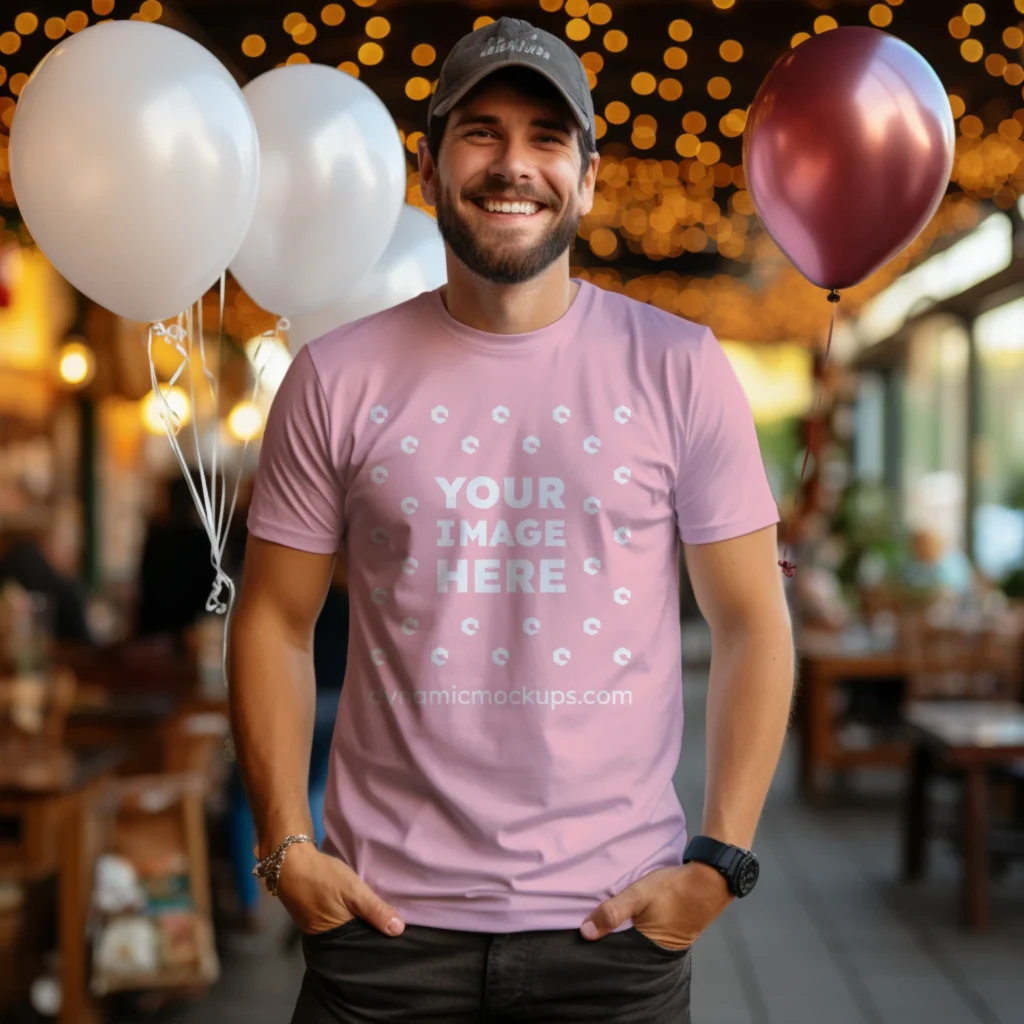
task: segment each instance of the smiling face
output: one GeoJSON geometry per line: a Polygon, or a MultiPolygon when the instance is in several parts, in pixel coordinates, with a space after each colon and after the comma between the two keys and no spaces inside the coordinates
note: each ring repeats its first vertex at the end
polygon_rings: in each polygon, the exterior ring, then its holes
{"type": "Polygon", "coordinates": [[[494,73],[450,113],[436,152],[432,156],[426,140],[420,142],[420,166],[423,195],[436,209],[439,229],[451,251],[473,274],[497,284],[517,284],[536,278],[567,252],[577,232],[580,217],[591,209],[598,158],[581,153],[580,130],[560,95],[537,74],[530,72],[494,73]]]}

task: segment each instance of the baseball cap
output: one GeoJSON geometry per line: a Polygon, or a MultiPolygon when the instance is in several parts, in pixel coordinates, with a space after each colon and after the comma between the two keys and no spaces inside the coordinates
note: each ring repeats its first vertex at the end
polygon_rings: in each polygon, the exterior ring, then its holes
{"type": "Polygon", "coordinates": [[[497,70],[510,67],[524,67],[535,71],[548,80],[563,97],[583,131],[591,151],[595,150],[596,128],[594,107],[586,71],[578,56],[563,40],[521,19],[503,17],[462,37],[454,46],[443,63],[436,88],[429,105],[427,116],[428,124],[434,117],[446,115],[478,83],[497,70]]]}

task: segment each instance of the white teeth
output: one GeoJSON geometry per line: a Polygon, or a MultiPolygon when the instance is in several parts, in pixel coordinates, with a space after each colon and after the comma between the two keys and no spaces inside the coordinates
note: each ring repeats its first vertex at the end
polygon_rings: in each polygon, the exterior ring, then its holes
{"type": "Polygon", "coordinates": [[[497,213],[531,215],[537,212],[538,207],[537,204],[527,201],[520,202],[489,200],[484,200],[483,205],[488,212],[497,213]]]}

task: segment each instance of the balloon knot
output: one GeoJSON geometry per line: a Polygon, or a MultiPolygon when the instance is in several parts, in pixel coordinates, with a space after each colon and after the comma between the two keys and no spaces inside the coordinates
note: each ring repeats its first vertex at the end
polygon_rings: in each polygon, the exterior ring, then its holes
{"type": "Polygon", "coordinates": [[[839,292],[835,289],[831,289],[827,297],[829,302],[836,303],[840,301],[840,296],[839,292]]]}
{"type": "Polygon", "coordinates": [[[226,587],[230,594],[233,589],[233,585],[231,580],[222,570],[218,568],[215,580],[213,584],[211,592],[206,603],[206,611],[218,614],[224,614],[227,610],[228,606],[225,602],[221,600],[221,591],[226,587]]]}
{"type": "Polygon", "coordinates": [[[788,560],[781,560],[777,563],[782,569],[785,576],[792,578],[795,574],[796,565],[788,560]]]}

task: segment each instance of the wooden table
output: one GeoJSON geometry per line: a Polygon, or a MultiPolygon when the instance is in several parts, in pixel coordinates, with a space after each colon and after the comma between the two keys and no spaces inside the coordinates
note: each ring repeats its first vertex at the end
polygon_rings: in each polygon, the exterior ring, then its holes
{"type": "Polygon", "coordinates": [[[120,748],[126,752],[119,770],[122,774],[146,774],[163,770],[161,732],[172,718],[181,701],[177,696],[164,692],[144,692],[135,693],[116,692],[106,697],[103,704],[93,707],[78,707],[72,710],[65,722],[64,745],[73,749],[120,748]]]}
{"type": "Polygon", "coordinates": [[[882,767],[901,768],[906,764],[907,748],[904,743],[892,742],[865,749],[845,749],[838,743],[833,706],[840,683],[889,678],[900,680],[906,678],[909,668],[905,657],[897,646],[871,645],[870,639],[845,633],[803,630],[797,640],[801,718],[800,784],[803,795],[813,800],[822,797],[821,774],[823,770],[841,771],[859,767],[882,767]]]}
{"type": "Polygon", "coordinates": [[[987,928],[990,922],[989,887],[989,813],[988,770],[994,766],[1009,764],[1024,757],[1024,706],[1010,702],[926,702],[909,703],[904,713],[914,735],[905,806],[903,846],[903,879],[909,881],[920,877],[924,871],[927,830],[927,790],[930,777],[940,765],[962,772],[965,780],[964,863],[962,914],[965,925],[976,932],[987,928]]]}
{"type": "Polygon", "coordinates": [[[13,838],[0,842],[0,877],[22,881],[57,875],[59,888],[59,936],[62,1001],[59,1024],[94,1024],[102,1019],[99,1007],[89,990],[86,928],[90,911],[95,862],[100,850],[98,807],[106,786],[124,753],[116,749],[71,752],[59,749],[24,759],[20,765],[6,762],[0,771],[0,819],[5,825],[2,834],[13,838]]]}

